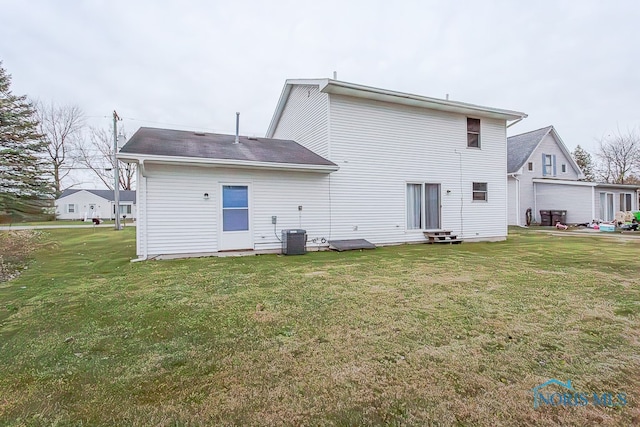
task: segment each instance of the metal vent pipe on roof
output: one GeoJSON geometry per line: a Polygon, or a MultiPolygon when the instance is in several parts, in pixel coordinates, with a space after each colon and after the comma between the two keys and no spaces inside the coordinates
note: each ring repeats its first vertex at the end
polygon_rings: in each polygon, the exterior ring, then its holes
{"type": "Polygon", "coordinates": [[[239,143],[239,120],[240,112],[236,112],[236,130],[235,139],[234,143],[237,144],[239,143]]]}

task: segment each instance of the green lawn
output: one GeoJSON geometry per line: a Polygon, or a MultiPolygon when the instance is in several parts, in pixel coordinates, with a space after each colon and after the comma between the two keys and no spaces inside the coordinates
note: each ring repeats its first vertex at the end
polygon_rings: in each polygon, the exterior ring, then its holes
{"type": "MultiPolygon", "coordinates": [[[[62,220],[40,221],[17,222],[11,223],[4,223],[0,224],[0,226],[34,226],[67,225],[73,226],[88,225],[92,225],[91,218],[87,221],[73,220],[62,220]]],[[[101,224],[114,224],[114,220],[101,220],[101,224]]],[[[128,224],[132,223],[133,220],[127,219],[126,223],[128,224]]],[[[121,220],[121,224],[125,222],[121,220]]]]}
{"type": "Polygon", "coordinates": [[[238,258],[211,258],[130,263],[135,254],[135,228],[118,232],[108,229],[47,230],[34,260],[19,277],[0,286],[0,425],[343,425],[640,425],[640,246],[637,241],[558,236],[519,230],[506,242],[446,246],[406,245],[361,252],[323,252],[294,257],[269,255],[238,258]],[[627,393],[627,406],[541,407],[534,410],[532,388],[552,378],[571,381],[576,391],[627,393]]]}

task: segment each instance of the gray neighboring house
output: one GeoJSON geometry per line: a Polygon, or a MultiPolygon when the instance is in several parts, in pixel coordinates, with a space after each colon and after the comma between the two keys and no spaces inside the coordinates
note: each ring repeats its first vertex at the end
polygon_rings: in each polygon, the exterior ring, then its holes
{"type": "MultiPolygon", "coordinates": [[[[113,190],[73,189],[66,189],[55,202],[56,214],[57,219],[66,220],[90,220],[93,218],[110,219],[114,219],[115,209],[114,204],[114,194],[113,190]]],[[[136,191],[130,190],[119,190],[120,213],[128,218],[135,219],[137,215],[136,206],[136,191]]]]}
{"type": "Polygon", "coordinates": [[[552,125],[544,128],[509,137],[507,141],[507,159],[508,221],[509,225],[526,225],[526,209],[531,208],[534,222],[540,222],[540,210],[567,210],[567,223],[572,224],[589,222],[594,219],[609,221],[614,220],[616,211],[638,211],[638,197],[640,193],[640,186],[630,185],[609,184],[580,181],[584,176],[557,132],[552,125]]]}

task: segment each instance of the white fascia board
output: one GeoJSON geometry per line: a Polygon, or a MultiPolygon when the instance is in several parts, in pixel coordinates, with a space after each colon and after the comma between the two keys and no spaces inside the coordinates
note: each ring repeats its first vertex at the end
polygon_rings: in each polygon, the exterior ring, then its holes
{"type": "Polygon", "coordinates": [[[564,180],[556,179],[534,178],[532,181],[536,183],[549,184],[567,185],[574,186],[580,186],[593,187],[597,186],[597,183],[593,182],[580,181],[564,180]]]}
{"type": "Polygon", "coordinates": [[[286,81],[277,104],[275,111],[266,134],[266,138],[272,138],[279,121],[282,114],[292,88],[295,85],[303,85],[312,86],[310,85],[321,86],[328,79],[288,79],[286,81]]]}
{"type": "Polygon", "coordinates": [[[460,102],[427,97],[382,89],[329,79],[326,79],[320,86],[320,90],[325,93],[349,96],[412,106],[462,114],[470,116],[484,117],[504,120],[508,121],[513,120],[518,120],[529,116],[525,113],[514,111],[481,106],[460,102]]]}
{"type": "Polygon", "coordinates": [[[263,169],[293,171],[329,173],[336,171],[340,168],[336,165],[321,165],[265,162],[228,159],[219,159],[188,157],[149,155],[138,155],[126,153],[119,153],[117,157],[121,160],[126,160],[147,164],[151,163],[160,164],[183,165],[210,167],[223,167],[249,169],[263,169]]]}
{"type": "Polygon", "coordinates": [[[552,134],[556,140],[557,144],[561,150],[571,163],[572,166],[577,173],[579,178],[584,178],[584,173],[580,168],[577,163],[573,158],[571,154],[562,140],[560,136],[553,126],[552,126],[551,130],[552,134]]]}
{"type": "Polygon", "coordinates": [[[634,190],[638,191],[640,190],[640,186],[631,184],[620,184],[600,183],[596,183],[595,187],[606,188],[615,188],[627,190],[634,190]]]}

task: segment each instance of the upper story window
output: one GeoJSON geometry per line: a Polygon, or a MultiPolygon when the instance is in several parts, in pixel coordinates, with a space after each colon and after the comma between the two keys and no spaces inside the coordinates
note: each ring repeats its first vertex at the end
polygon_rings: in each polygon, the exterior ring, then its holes
{"type": "Polygon", "coordinates": [[[533,171],[533,162],[528,162],[528,166],[527,167],[528,171],[533,171]]]}
{"type": "Polygon", "coordinates": [[[470,148],[480,148],[480,119],[467,118],[467,146],[470,148]]]}
{"type": "Polygon", "coordinates": [[[566,173],[567,171],[566,164],[562,164],[561,167],[561,171],[562,173],[566,173]]]}
{"type": "Polygon", "coordinates": [[[543,176],[552,176],[554,175],[553,170],[553,155],[547,154],[543,154],[543,176]]]}

